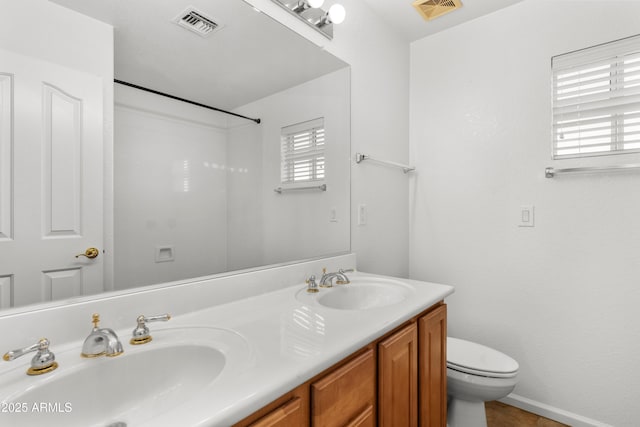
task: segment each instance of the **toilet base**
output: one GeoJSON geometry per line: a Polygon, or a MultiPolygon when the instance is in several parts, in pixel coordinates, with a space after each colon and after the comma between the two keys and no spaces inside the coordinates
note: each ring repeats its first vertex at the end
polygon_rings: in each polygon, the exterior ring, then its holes
{"type": "Polygon", "coordinates": [[[449,397],[447,415],[447,427],[487,427],[486,414],[484,403],[483,401],[468,401],[449,397]]]}

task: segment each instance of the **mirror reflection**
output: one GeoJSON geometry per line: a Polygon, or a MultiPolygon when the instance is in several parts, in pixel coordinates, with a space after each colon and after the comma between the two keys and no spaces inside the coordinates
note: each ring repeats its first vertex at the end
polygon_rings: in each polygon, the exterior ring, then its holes
{"type": "MultiPolygon", "coordinates": [[[[0,306],[6,308],[56,301],[62,303],[76,297],[241,270],[346,252],[350,249],[349,212],[350,125],[349,120],[349,66],[240,0],[194,1],[55,0],[60,5],[114,26],[114,78],[197,103],[258,119],[260,123],[119,84],[113,84],[114,105],[101,106],[106,85],[93,76],[31,57],[31,52],[3,52],[3,61],[10,69],[0,71],[13,85],[12,97],[21,105],[24,92],[39,92],[43,81],[54,81],[42,101],[42,117],[28,120],[35,131],[45,134],[44,152],[35,146],[31,157],[44,159],[45,171],[39,171],[42,177],[25,190],[39,204],[41,192],[46,195],[31,224],[17,219],[21,195],[12,208],[12,233],[0,239],[0,255],[11,262],[0,262],[0,306]],[[37,230],[25,246],[44,245],[45,261],[36,264],[17,249],[22,228],[37,230]],[[198,34],[179,21],[192,11],[217,25],[206,35],[198,34]],[[31,90],[17,69],[26,68],[43,70],[31,90]],[[99,247],[99,256],[90,258],[83,255],[89,247],[99,247]],[[113,121],[113,150],[109,154],[110,116],[113,121]],[[104,143],[85,148],[88,140],[104,143]],[[113,251],[103,250],[112,240],[113,251]]],[[[22,113],[17,106],[14,115],[14,147],[20,144],[22,113]]],[[[22,181],[21,160],[12,171],[12,185],[22,181]]]]}

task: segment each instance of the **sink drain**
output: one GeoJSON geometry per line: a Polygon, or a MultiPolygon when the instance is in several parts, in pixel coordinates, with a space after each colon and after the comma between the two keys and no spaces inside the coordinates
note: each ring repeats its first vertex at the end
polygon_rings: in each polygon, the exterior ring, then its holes
{"type": "Polygon", "coordinates": [[[105,427],[127,427],[127,426],[126,422],[115,422],[113,423],[109,424],[105,427]]]}

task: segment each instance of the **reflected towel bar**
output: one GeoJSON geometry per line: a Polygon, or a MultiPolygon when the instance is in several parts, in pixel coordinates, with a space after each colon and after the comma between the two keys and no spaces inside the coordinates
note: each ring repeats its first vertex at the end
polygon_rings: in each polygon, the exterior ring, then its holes
{"type": "Polygon", "coordinates": [[[572,168],[556,169],[552,167],[547,167],[545,170],[545,178],[553,178],[559,174],[586,173],[596,172],[617,171],[623,171],[636,169],[640,169],[640,164],[628,164],[626,165],[608,166],[580,167],[572,168]]]}
{"type": "Polygon", "coordinates": [[[415,171],[415,167],[389,161],[379,160],[371,157],[371,156],[359,153],[355,154],[356,163],[358,164],[365,160],[370,160],[378,163],[383,164],[394,167],[401,168],[406,175],[409,172],[415,171]]]}
{"type": "Polygon", "coordinates": [[[304,190],[317,189],[322,191],[326,191],[327,187],[325,183],[321,185],[317,186],[294,187],[288,188],[278,187],[274,189],[274,192],[281,194],[284,192],[293,191],[304,190]]]}

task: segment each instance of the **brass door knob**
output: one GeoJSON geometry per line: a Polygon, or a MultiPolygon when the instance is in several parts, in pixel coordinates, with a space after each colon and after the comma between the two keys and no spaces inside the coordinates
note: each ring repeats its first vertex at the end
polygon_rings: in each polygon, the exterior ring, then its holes
{"type": "Polygon", "coordinates": [[[99,254],[99,250],[97,248],[91,247],[84,252],[86,253],[79,254],[74,257],[78,258],[82,256],[83,256],[90,259],[96,258],[99,254]]]}

